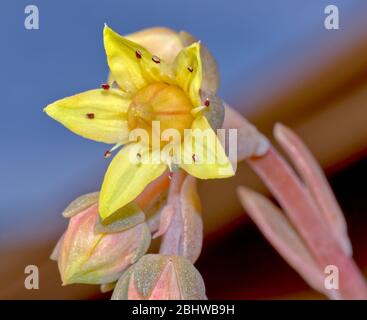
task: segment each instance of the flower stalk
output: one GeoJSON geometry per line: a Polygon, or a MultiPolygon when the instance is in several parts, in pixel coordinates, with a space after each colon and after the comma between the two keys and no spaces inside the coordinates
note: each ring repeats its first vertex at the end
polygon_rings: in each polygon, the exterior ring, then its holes
{"type": "MultiPolygon", "coordinates": [[[[351,246],[346,231],[346,226],[344,218],[327,183],[315,161],[304,145],[293,132],[281,125],[277,125],[275,129],[275,135],[277,139],[289,155],[298,169],[303,181],[299,179],[280,154],[272,146],[262,157],[252,157],[246,160],[267,186],[272,194],[277,200],[285,212],[296,232],[305,244],[310,255],[317,262],[319,271],[323,272],[327,266],[335,266],[339,269],[340,287],[338,291],[329,293],[329,297],[345,299],[367,299],[367,288],[365,279],[351,257],[351,246]]],[[[259,201],[250,193],[240,189],[239,194],[244,205],[253,216],[261,214],[252,211],[262,210],[255,206],[259,201]]],[[[262,231],[268,234],[263,224],[262,231]]],[[[318,290],[325,293],[325,288],[318,290]]],[[[316,287],[322,287],[319,282],[316,287]]],[[[293,245],[288,242],[288,246],[293,245]]]]}

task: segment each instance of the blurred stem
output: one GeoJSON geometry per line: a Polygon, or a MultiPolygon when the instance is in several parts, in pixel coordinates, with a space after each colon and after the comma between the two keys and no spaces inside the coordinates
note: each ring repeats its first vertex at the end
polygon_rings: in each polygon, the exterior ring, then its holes
{"type": "Polygon", "coordinates": [[[365,280],[363,276],[351,258],[347,256],[332,232],[320,215],[311,195],[283,158],[272,146],[269,150],[263,157],[254,157],[247,160],[250,165],[260,177],[283,208],[294,225],[324,270],[326,266],[331,265],[338,266],[340,282],[339,280],[341,299],[367,299],[367,288],[365,280]]]}

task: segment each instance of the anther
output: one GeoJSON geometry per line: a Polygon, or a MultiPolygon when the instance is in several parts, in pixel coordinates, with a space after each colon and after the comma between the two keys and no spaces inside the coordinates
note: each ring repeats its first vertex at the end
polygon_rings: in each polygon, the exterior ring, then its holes
{"type": "Polygon", "coordinates": [[[95,114],[93,113],[87,113],[86,115],[88,119],[94,119],[95,118],[95,114]]]}
{"type": "Polygon", "coordinates": [[[111,151],[107,150],[104,154],[104,158],[109,158],[111,155],[112,154],[111,151]]]}
{"type": "Polygon", "coordinates": [[[205,106],[208,107],[210,106],[210,101],[207,97],[204,103],[205,106]]]}
{"type": "Polygon", "coordinates": [[[136,53],[136,58],[139,59],[143,58],[142,57],[142,54],[140,50],[136,50],[135,55],[136,53]]]}
{"type": "Polygon", "coordinates": [[[152,61],[158,64],[161,62],[160,58],[154,55],[152,57],[152,61]]]}
{"type": "Polygon", "coordinates": [[[110,85],[106,83],[102,83],[104,84],[101,84],[101,88],[105,90],[109,90],[110,89],[110,85]]]}
{"type": "Polygon", "coordinates": [[[200,106],[199,106],[195,108],[194,107],[191,111],[191,114],[194,116],[198,113],[206,109],[207,107],[204,105],[200,106]]]}
{"type": "Polygon", "coordinates": [[[192,158],[193,162],[195,163],[197,161],[195,153],[194,155],[193,153],[192,158]]]}
{"type": "Polygon", "coordinates": [[[139,153],[137,153],[136,156],[138,160],[141,160],[141,154],[139,153]]]}
{"type": "Polygon", "coordinates": [[[193,72],[193,68],[190,66],[187,67],[187,68],[189,72],[193,72]]]}

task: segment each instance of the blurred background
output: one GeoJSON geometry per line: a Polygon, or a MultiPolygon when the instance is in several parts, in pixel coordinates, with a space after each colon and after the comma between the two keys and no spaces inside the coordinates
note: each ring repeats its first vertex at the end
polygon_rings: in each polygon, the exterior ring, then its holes
{"type": "MultiPolygon", "coordinates": [[[[41,112],[47,104],[57,99],[96,87],[105,81],[108,72],[102,40],[102,29],[105,22],[121,34],[127,34],[147,27],[162,26],[190,32],[205,43],[216,58],[221,72],[221,96],[250,120],[270,138],[274,122],[282,122],[299,133],[325,169],[346,216],[357,263],[363,269],[367,269],[367,187],[367,2],[363,0],[277,0],[212,0],[152,1],[108,0],[40,1],[4,0],[1,5],[0,28],[1,41],[0,66],[1,109],[0,206],[0,299],[96,299],[110,297],[99,293],[98,286],[78,285],[62,287],[56,264],[49,260],[49,254],[68,223],[60,214],[68,203],[81,194],[98,190],[109,161],[102,157],[108,146],[79,138],[41,112]],[[24,267],[31,263],[40,268],[40,289],[28,291],[24,287],[24,267]],[[324,29],[324,8],[330,4],[338,5],[340,15],[340,30],[324,29]],[[24,29],[25,7],[29,4],[38,5],[40,17],[40,30],[24,29]]],[[[197,264],[206,284],[208,297],[214,299],[319,298],[279,256],[263,238],[241,208],[235,193],[236,186],[242,184],[267,194],[264,186],[245,164],[240,164],[236,177],[226,180],[199,183],[204,210],[204,219],[206,236],[202,255],[197,264]]]]}

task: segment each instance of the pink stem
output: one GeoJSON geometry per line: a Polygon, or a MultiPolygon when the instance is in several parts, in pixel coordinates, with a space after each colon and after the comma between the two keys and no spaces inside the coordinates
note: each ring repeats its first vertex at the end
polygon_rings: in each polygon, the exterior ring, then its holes
{"type": "Polygon", "coordinates": [[[164,234],[163,235],[160,247],[160,254],[179,255],[180,247],[180,242],[182,234],[183,228],[183,222],[181,213],[181,209],[179,197],[180,192],[182,184],[186,175],[186,174],[183,170],[179,170],[173,174],[168,196],[167,204],[169,211],[167,215],[162,212],[161,219],[161,226],[155,236],[164,234]]]}
{"type": "Polygon", "coordinates": [[[291,130],[283,125],[279,123],[275,125],[274,134],[276,139],[291,160],[314,199],[327,223],[333,231],[337,239],[341,244],[347,254],[351,256],[352,254],[352,249],[347,232],[347,225],[343,214],[339,206],[323,172],[316,160],[301,139],[291,130]]]}
{"type": "Polygon", "coordinates": [[[313,253],[324,270],[327,265],[334,265],[338,267],[339,273],[339,278],[340,294],[343,299],[367,299],[367,288],[365,280],[352,259],[347,256],[341,246],[335,239],[334,233],[326,224],[313,200],[311,195],[285,161],[272,146],[269,150],[263,157],[251,158],[246,160],[262,179],[288,215],[289,218],[313,253]]]}

